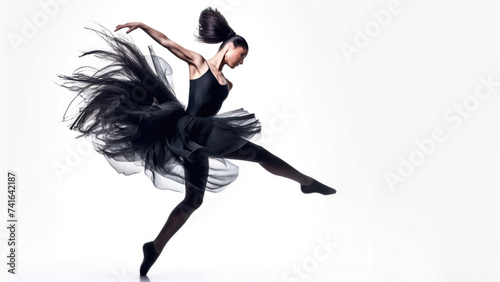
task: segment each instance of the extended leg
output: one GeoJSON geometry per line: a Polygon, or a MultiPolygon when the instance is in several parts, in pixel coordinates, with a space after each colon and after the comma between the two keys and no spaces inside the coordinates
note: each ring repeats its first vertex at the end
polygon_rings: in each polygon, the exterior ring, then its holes
{"type": "Polygon", "coordinates": [[[156,260],[156,259],[162,251],[164,247],[172,237],[184,224],[193,212],[201,206],[203,200],[208,172],[208,158],[204,158],[192,163],[186,161],[185,167],[186,191],[185,198],[172,211],[164,226],[154,241],[150,242],[150,247],[151,259],[146,256],[141,266],[141,275],[145,275],[156,260]]]}
{"type": "Polygon", "coordinates": [[[261,146],[249,141],[242,147],[238,150],[223,156],[225,158],[249,161],[258,163],[268,171],[274,174],[291,179],[301,184],[301,192],[308,193],[316,192],[327,195],[336,193],[335,189],[327,186],[306,175],[303,174],[281,159],[270,152],[261,146]]]}
{"type": "Polygon", "coordinates": [[[248,142],[238,150],[223,156],[225,158],[249,161],[258,163],[265,169],[273,174],[291,179],[303,185],[306,185],[311,183],[313,179],[308,176],[303,174],[291,166],[280,158],[276,156],[264,148],[252,142],[248,142]]]}

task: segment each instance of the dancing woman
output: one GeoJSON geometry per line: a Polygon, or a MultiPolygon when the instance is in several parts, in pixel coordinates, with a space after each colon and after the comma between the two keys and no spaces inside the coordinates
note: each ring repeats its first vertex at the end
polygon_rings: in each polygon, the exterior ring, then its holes
{"type": "Polygon", "coordinates": [[[77,92],[85,101],[70,129],[79,131],[84,136],[92,136],[95,149],[104,156],[117,171],[128,175],[143,170],[157,188],[185,191],[185,197],[172,211],[165,224],[155,239],[142,245],[144,257],[140,269],[140,275],[144,277],[157,259],[167,243],[202,203],[205,191],[219,192],[235,180],[238,174],[238,167],[226,159],[254,161],[273,174],[291,179],[299,183],[303,193],[335,194],[335,190],[300,172],[278,157],[249,140],[260,137],[261,125],[255,116],[242,108],[224,113],[217,114],[233,85],[223,74],[222,69],[226,64],[232,69],[244,62],[249,50],[247,42],[241,35],[237,35],[220,12],[209,7],[200,13],[197,39],[208,44],[221,43],[218,52],[208,60],[198,53],[184,48],[160,32],[140,22],[129,22],[116,27],[115,32],[123,28],[129,28],[126,34],[138,28],[142,29],[158,43],[188,64],[190,75],[189,101],[187,107],[177,100],[169,77],[172,68],[161,57],[157,56],[149,45],[150,56],[145,56],[133,43],[103,31],[93,30],[112,47],[113,51],[95,50],[84,52],[81,56],[93,54],[112,63],[90,75],[75,71],[72,76],[58,75],[66,81],[61,86],[77,92]],[[176,188],[174,184],[181,184],[182,189],[176,188]]]}

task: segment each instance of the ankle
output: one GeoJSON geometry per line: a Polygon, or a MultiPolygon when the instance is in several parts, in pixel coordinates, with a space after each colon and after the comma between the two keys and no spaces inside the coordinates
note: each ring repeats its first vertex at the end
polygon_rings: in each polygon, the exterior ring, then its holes
{"type": "Polygon", "coordinates": [[[314,180],[312,177],[309,177],[307,176],[304,181],[300,183],[303,186],[308,186],[312,184],[314,180]]]}
{"type": "Polygon", "coordinates": [[[156,241],[157,240],[153,240],[153,246],[156,253],[161,254],[163,248],[160,247],[156,241]]]}

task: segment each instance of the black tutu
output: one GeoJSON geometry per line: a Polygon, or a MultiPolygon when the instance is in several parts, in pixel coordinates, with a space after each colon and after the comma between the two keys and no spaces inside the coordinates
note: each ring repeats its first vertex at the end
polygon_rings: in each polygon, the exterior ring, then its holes
{"type": "Polygon", "coordinates": [[[79,67],[71,76],[57,75],[64,80],[61,86],[78,93],[76,97],[82,99],[77,112],[68,117],[69,105],[62,121],[73,121],[69,129],[81,132],[76,138],[89,135],[96,151],[104,155],[110,164],[117,172],[127,175],[138,173],[142,170],[152,180],[155,187],[161,189],[168,189],[181,192],[185,190],[186,180],[184,168],[185,162],[195,162],[208,157],[208,174],[205,187],[196,187],[214,192],[221,191],[236,179],[239,171],[238,167],[222,156],[239,149],[248,141],[260,138],[261,124],[254,114],[248,112],[242,108],[206,117],[186,114],[186,107],[176,98],[172,82],[172,69],[164,59],[155,55],[152,46],[149,46],[150,55],[144,55],[135,44],[124,37],[115,36],[103,26],[101,30],[85,27],[95,32],[111,46],[111,50],[93,50],[84,52],[80,56],[93,55],[110,63],[100,69],[87,66],[79,67]],[[90,75],[85,73],[86,69],[94,71],[90,75]]]}

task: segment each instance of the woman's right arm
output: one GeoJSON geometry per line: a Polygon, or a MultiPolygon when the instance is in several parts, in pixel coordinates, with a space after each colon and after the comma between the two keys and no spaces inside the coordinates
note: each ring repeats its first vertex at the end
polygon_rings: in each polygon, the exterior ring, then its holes
{"type": "Polygon", "coordinates": [[[128,33],[138,28],[140,28],[153,38],[158,43],[166,48],[176,56],[180,59],[191,65],[200,66],[203,62],[203,57],[199,54],[193,51],[186,49],[170,39],[162,33],[150,27],[143,23],[139,22],[131,22],[122,25],[118,25],[115,30],[116,31],[120,29],[125,27],[129,27],[129,30],[125,33],[129,34],[128,33]]]}

